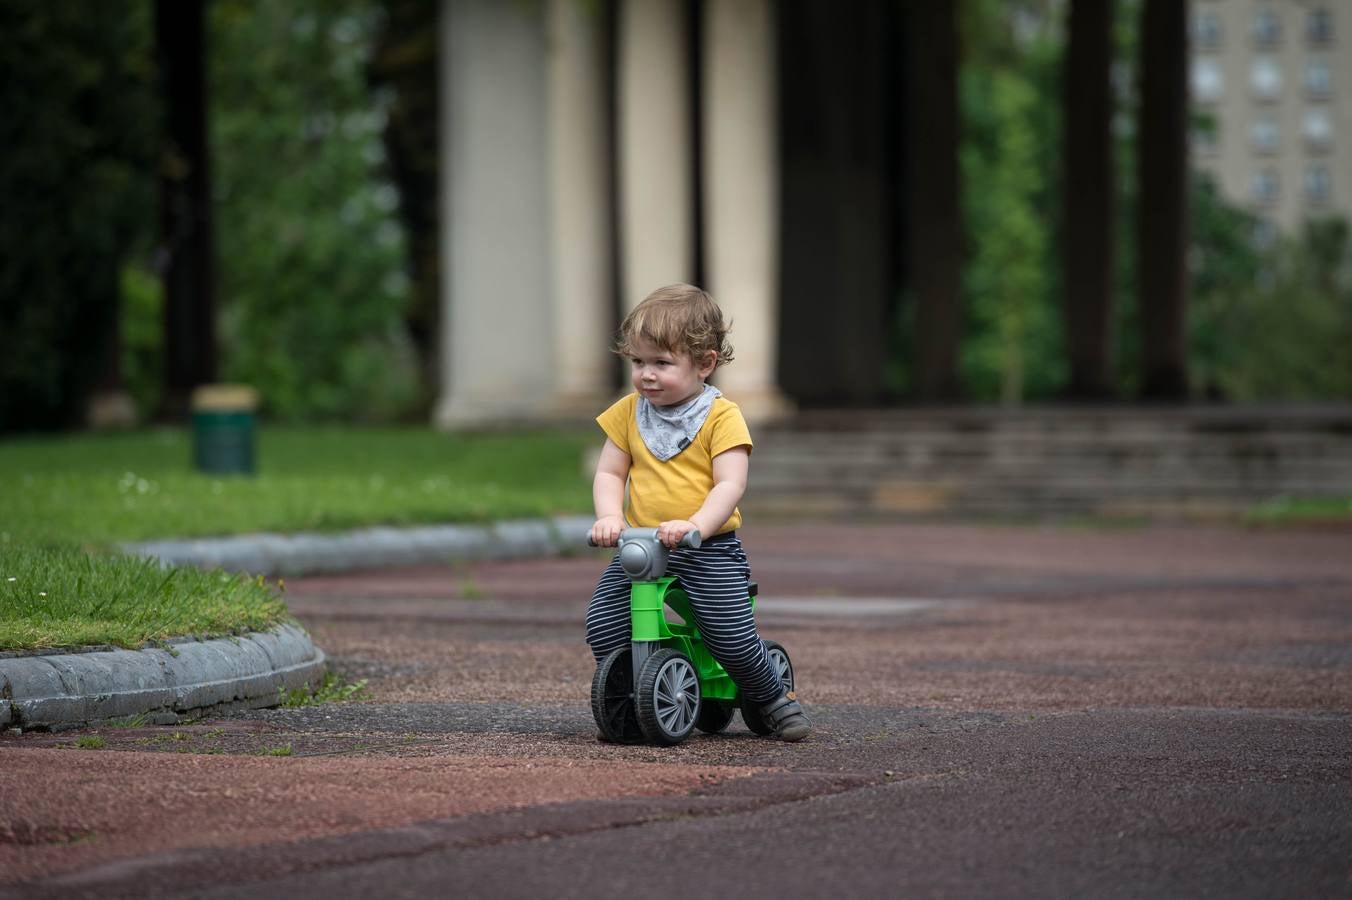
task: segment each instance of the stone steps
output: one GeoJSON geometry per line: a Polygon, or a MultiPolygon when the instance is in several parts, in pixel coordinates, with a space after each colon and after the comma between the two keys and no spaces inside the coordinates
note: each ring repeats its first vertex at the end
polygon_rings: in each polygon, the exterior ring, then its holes
{"type": "Polygon", "coordinates": [[[1004,410],[897,410],[809,413],[760,432],[745,506],[752,515],[885,516],[974,515],[1029,516],[1083,515],[1173,517],[1232,515],[1274,497],[1352,497],[1352,407],[1284,408],[1119,408],[1004,410]]]}

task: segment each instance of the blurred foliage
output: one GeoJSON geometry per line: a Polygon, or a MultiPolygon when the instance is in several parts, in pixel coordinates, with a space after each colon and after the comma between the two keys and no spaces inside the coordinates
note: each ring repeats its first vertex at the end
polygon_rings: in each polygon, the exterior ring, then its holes
{"type": "Polygon", "coordinates": [[[1038,2],[1003,3],[992,0],[974,0],[963,7],[964,60],[960,78],[962,188],[967,244],[962,297],[967,313],[960,365],[967,397],[978,401],[1017,404],[1027,399],[1055,397],[1066,377],[1059,307],[1059,270],[1054,235],[1060,206],[1056,198],[1060,124],[1060,47],[1053,19],[1054,7],[1038,2]]]}
{"type": "Polygon", "coordinates": [[[283,420],[338,419],[388,421],[407,417],[419,403],[419,371],[402,318],[411,297],[398,192],[385,173],[385,152],[381,137],[391,99],[388,91],[370,89],[365,76],[373,37],[380,29],[381,9],[369,0],[293,0],[284,4],[255,0],[217,0],[209,6],[209,82],[223,378],[257,386],[267,415],[283,420]]]}
{"type": "Polygon", "coordinates": [[[1113,361],[1117,377],[1118,396],[1128,398],[1136,396],[1140,383],[1140,328],[1136,292],[1136,221],[1137,179],[1136,127],[1139,102],[1138,64],[1143,0],[1121,0],[1116,7],[1111,37],[1114,59],[1111,75],[1115,107],[1112,122],[1114,164],[1116,180],[1116,194],[1114,198],[1115,278],[1112,318],[1113,361]]]}
{"type": "Polygon", "coordinates": [[[122,265],[136,243],[152,233],[155,225],[154,156],[158,127],[149,4],[43,4],[22,0],[0,0],[0,147],[0,247],[0,431],[58,427],[80,421],[86,395],[103,370],[116,313],[122,265]]]}
{"type": "Polygon", "coordinates": [[[135,401],[139,419],[148,420],[159,407],[164,388],[164,361],[162,352],[164,328],[164,288],[162,280],[148,267],[132,262],[124,267],[121,280],[121,372],[125,388],[135,401]]]}
{"type": "Polygon", "coordinates": [[[1201,214],[1195,214],[1198,245],[1194,247],[1194,296],[1190,311],[1191,340],[1194,352],[1192,369],[1197,392],[1215,398],[1238,401],[1307,401],[1352,398],[1352,243],[1346,218],[1311,219],[1296,236],[1279,239],[1258,256],[1253,250],[1254,219],[1239,211],[1218,209],[1213,187],[1202,193],[1201,214]]]}

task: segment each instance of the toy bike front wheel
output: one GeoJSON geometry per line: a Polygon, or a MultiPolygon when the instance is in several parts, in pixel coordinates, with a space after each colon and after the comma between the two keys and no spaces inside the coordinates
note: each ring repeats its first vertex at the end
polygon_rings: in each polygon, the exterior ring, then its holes
{"type": "Polygon", "coordinates": [[[591,699],[593,715],[603,740],[620,743],[640,743],[644,736],[639,726],[633,695],[632,652],[628,645],[613,651],[603,658],[596,670],[593,681],[591,699]]]}
{"type": "MultiPolygon", "coordinates": [[[[790,693],[794,691],[794,676],[792,663],[787,651],[782,645],[774,641],[764,641],[771,666],[779,678],[785,692],[790,693]]],[[[743,695],[740,699],[741,710],[744,722],[751,731],[762,736],[772,734],[774,727],[766,722],[760,711],[760,705],[752,702],[743,695]]]]}
{"type": "Polygon", "coordinates": [[[701,701],[698,674],[691,661],[684,653],[670,648],[657,651],[644,663],[639,675],[635,696],[639,726],[644,736],[653,743],[664,745],[676,744],[688,737],[694,728],[699,717],[701,701]]]}

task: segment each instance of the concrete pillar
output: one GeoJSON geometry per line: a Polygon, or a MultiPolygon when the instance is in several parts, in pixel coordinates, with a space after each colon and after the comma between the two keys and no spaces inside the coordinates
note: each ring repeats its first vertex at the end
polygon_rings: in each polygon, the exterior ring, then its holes
{"type": "Polygon", "coordinates": [[[620,227],[622,307],[629,310],[656,287],[694,279],[694,228],[690,82],[686,4],[673,0],[622,0],[618,12],[618,129],[620,184],[620,227]]]}
{"type": "Polygon", "coordinates": [[[594,5],[571,0],[549,0],[548,89],[552,218],[554,341],[557,375],[553,383],[556,409],[565,414],[597,414],[614,389],[614,356],[607,350],[613,330],[613,237],[610,219],[610,180],[611,156],[607,131],[606,60],[602,42],[601,13],[594,5]]]}
{"type": "Polygon", "coordinates": [[[704,242],[707,288],[732,320],[736,361],[716,374],[717,385],[739,404],[749,420],[764,420],[787,412],[788,404],[776,385],[778,330],[778,241],[779,181],[776,107],[774,9],[770,0],[705,0],[704,8],[702,69],[704,94],[702,107],[704,242]]]}
{"type": "Polygon", "coordinates": [[[444,0],[439,24],[442,139],[441,189],[443,284],[442,395],[433,418],[440,428],[513,423],[537,418],[550,409],[555,378],[553,313],[551,309],[549,169],[546,116],[545,10],[540,5],[489,0],[444,0]]]}

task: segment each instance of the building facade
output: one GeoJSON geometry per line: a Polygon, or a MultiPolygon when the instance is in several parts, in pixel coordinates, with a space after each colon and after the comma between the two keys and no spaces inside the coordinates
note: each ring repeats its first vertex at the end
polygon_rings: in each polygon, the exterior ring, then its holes
{"type": "Polygon", "coordinates": [[[1352,3],[1345,0],[1193,0],[1190,50],[1192,107],[1199,124],[1193,133],[1192,152],[1195,169],[1213,176],[1225,197],[1253,211],[1260,219],[1260,238],[1295,231],[1306,218],[1336,214],[1352,217],[1352,39],[1352,3]]]}

